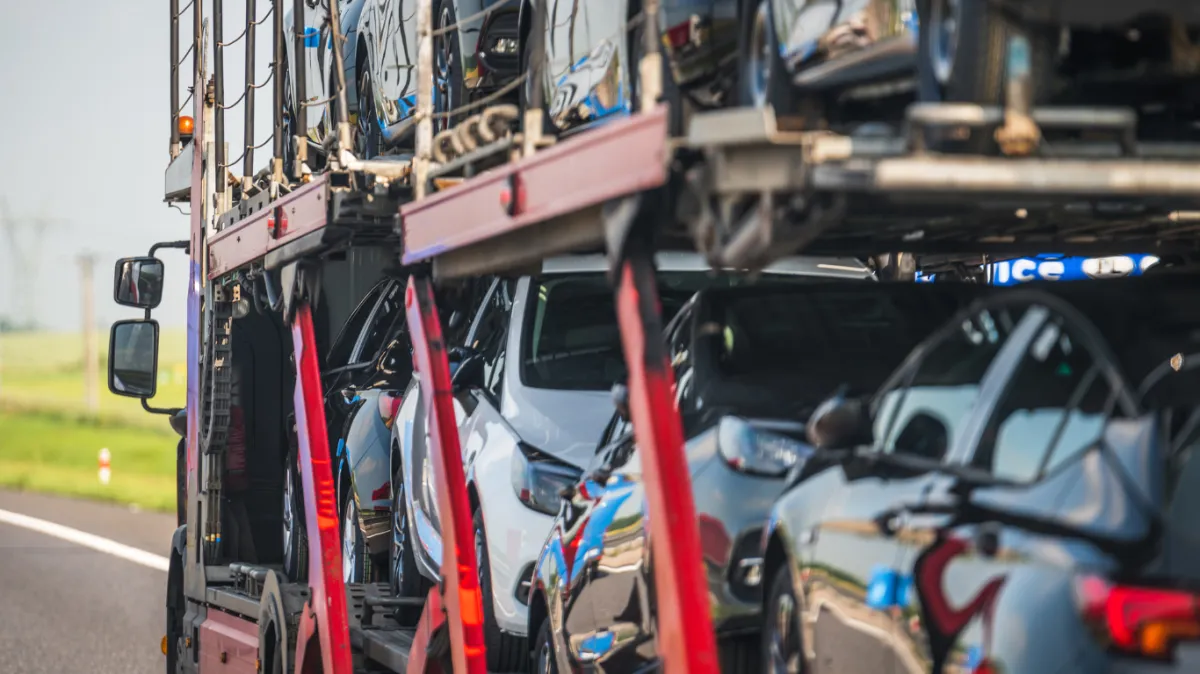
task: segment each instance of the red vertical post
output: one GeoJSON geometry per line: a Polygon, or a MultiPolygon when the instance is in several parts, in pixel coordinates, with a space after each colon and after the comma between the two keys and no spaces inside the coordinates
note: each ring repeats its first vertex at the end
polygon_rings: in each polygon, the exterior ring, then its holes
{"type": "Polygon", "coordinates": [[[454,412],[447,354],[431,285],[428,279],[410,277],[406,293],[406,313],[422,395],[429,415],[427,426],[432,447],[433,474],[438,483],[439,511],[450,516],[444,520],[442,573],[443,579],[443,595],[455,674],[486,674],[486,664],[482,604],[473,540],[472,519],[467,492],[457,425],[454,412]]]}
{"type": "Polygon", "coordinates": [[[308,608],[304,611],[297,640],[296,671],[300,673],[352,674],[353,668],[347,616],[346,595],[341,566],[336,495],[327,436],[323,395],[310,304],[303,303],[298,307],[292,326],[294,356],[297,372],[294,398],[300,469],[305,506],[305,518],[309,540],[309,583],[311,590],[308,608]],[[318,637],[320,660],[307,651],[315,631],[318,637]]]}
{"type": "Polygon", "coordinates": [[[657,291],[652,257],[646,248],[633,243],[633,249],[620,268],[616,293],[617,314],[628,371],[629,408],[641,460],[649,517],[657,618],[656,641],[666,674],[717,674],[718,668],[710,602],[703,567],[696,513],[684,447],[682,425],[673,393],[675,382],[662,338],[661,307],[657,291]]]}

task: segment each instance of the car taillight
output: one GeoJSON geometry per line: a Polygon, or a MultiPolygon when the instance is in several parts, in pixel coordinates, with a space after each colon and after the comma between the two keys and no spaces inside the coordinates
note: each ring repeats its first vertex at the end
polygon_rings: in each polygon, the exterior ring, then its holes
{"type": "Polygon", "coordinates": [[[1084,618],[1113,649],[1129,654],[1158,659],[1170,658],[1175,645],[1181,641],[1200,640],[1200,601],[1196,595],[1183,591],[1115,585],[1095,576],[1085,576],[1076,581],[1076,593],[1084,618]]]}
{"type": "Polygon", "coordinates": [[[402,396],[388,393],[381,393],[378,399],[379,413],[382,420],[386,428],[391,429],[398,410],[402,403],[402,396]]]}

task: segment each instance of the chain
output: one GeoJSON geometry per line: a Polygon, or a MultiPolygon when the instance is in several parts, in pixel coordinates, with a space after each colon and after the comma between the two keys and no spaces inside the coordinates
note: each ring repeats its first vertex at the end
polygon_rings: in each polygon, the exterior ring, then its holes
{"type": "Polygon", "coordinates": [[[232,303],[223,285],[213,285],[209,310],[209,336],[202,365],[200,445],[205,466],[205,490],[209,496],[208,503],[217,505],[206,509],[204,526],[206,559],[217,559],[221,548],[221,489],[224,470],[224,456],[230,422],[230,410],[232,395],[232,303]]]}

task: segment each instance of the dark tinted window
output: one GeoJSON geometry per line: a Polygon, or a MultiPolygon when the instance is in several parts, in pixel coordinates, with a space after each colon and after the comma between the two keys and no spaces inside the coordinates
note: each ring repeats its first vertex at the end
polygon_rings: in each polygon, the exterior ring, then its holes
{"type": "Polygon", "coordinates": [[[484,359],[484,375],[485,391],[498,398],[502,388],[511,304],[512,281],[500,281],[488,296],[480,314],[471,345],[484,359]]]}
{"type": "Polygon", "coordinates": [[[355,309],[337,337],[330,349],[326,364],[327,368],[336,368],[348,365],[355,346],[386,284],[378,284],[371,289],[355,309]]]}
{"type": "Polygon", "coordinates": [[[405,287],[395,282],[387,288],[370,319],[364,339],[363,345],[356,357],[358,363],[375,361],[383,348],[396,334],[397,328],[402,327],[405,322],[403,300],[405,287]]]}
{"type": "Polygon", "coordinates": [[[854,394],[872,394],[919,342],[960,309],[964,299],[941,289],[847,282],[818,284],[805,287],[713,292],[702,295],[695,326],[696,396],[706,409],[718,405],[748,414],[802,416],[844,384],[854,394]]]}
{"type": "MultiPolygon", "coordinates": [[[[612,289],[604,273],[552,275],[535,279],[531,283],[522,347],[521,379],[529,387],[571,390],[608,390],[614,382],[625,376],[619,329],[616,319],[612,289]]],[[[664,325],[699,290],[709,288],[728,288],[752,283],[749,276],[732,274],[714,275],[708,272],[661,272],[657,278],[664,325]]],[[[821,279],[815,277],[772,275],[763,278],[770,286],[789,285],[809,285],[821,279]]]]}

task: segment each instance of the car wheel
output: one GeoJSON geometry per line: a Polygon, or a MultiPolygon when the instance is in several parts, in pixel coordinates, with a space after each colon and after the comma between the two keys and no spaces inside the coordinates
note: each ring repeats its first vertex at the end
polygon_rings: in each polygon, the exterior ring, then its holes
{"type": "MultiPolygon", "coordinates": [[[[528,74],[524,83],[520,86],[518,100],[519,108],[522,114],[522,124],[524,119],[524,113],[528,110],[532,96],[535,87],[542,87],[543,93],[546,92],[546,72],[535,73],[528,65],[534,60],[533,47],[533,40],[527,35],[523,41],[520,65],[520,72],[528,74]]],[[[549,101],[544,94],[542,104],[542,136],[555,136],[558,132],[558,127],[551,118],[549,101]]]]}
{"type": "Polygon", "coordinates": [[[283,65],[283,73],[285,84],[285,93],[283,105],[283,128],[287,136],[284,141],[283,171],[286,180],[290,180],[293,176],[295,169],[295,164],[297,151],[295,146],[297,131],[297,127],[299,119],[296,113],[294,86],[292,86],[290,69],[285,58],[283,65]]]}
{"type": "Polygon", "coordinates": [[[463,114],[455,114],[449,117],[444,117],[465,103],[465,88],[460,47],[460,34],[458,28],[451,28],[457,21],[454,8],[455,0],[441,0],[435,13],[436,30],[445,31],[434,37],[434,113],[444,116],[434,118],[434,134],[452,127],[456,122],[462,119],[463,114]]]}
{"type": "Polygon", "coordinates": [[[298,467],[298,457],[294,451],[289,454],[286,464],[283,503],[283,540],[284,574],[294,582],[303,582],[307,580],[308,566],[308,545],[305,522],[305,511],[301,480],[298,467]]]}
{"type": "MultiPolygon", "coordinates": [[[[416,565],[412,542],[409,538],[410,530],[407,519],[408,512],[403,479],[403,466],[397,468],[392,479],[393,488],[390,581],[393,595],[400,597],[424,597],[431,586],[430,581],[423,576],[416,565]]],[[[405,625],[414,624],[419,620],[421,609],[414,607],[402,607],[397,610],[397,618],[405,625]]]]}
{"type": "Polygon", "coordinates": [[[765,607],[762,641],[763,670],[772,674],[798,674],[804,671],[804,662],[799,625],[799,606],[789,570],[786,565],[777,571],[773,580],[765,607]]]}
{"type": "Polygon", "coordinates": [[[345,583],[358,583],[369,582],[371,575],[371,559],[366,548],[365,539],[359,521],[359,510],[352,488],[348,486],[342,510],[341,536],[343,579],[345,583]]]}
{"type": "Polygon", "coordinates": [[[743,13],[738,52],[739,58],[738,81],[739,102],[743,106],[761,108],[771,105],[779,116],[794,113],[796,106],[792,87],[786,67],[781,57],[776,34],[771,0],[758,0],[750,5],[750,11],[743,13]]]}
{"type": "MultiPolygon", "coordinates": [[[[921,100],[931,102],[962,102],[983,105],[1003,105],[1006,98],[1008,42],[1016,26],[1001,8],[988,0],[923,0],[919,6],[921,27],[918,31],[918,92],[921,100]]],[[[1035,104],[1045,104],[1052,91],[1057,31],[1031,27],[1025,31],[1029,44],[1029,59],[1035,104]]],[[[992,144],[988,134],[975,134],[970,143],[970,151],[984,151],[992,144]]]]}
{"type": "Polygon", "coordinates": [[[545,618],[542,623],[537,635],[537,647],[533,652],[532,669],[533,674],[559,674],[549,618],[545,618]]]}
{"type": "Polygon", "coordinates": [[[496,623],[488,553],[481,510],[476,509],[473,519],[474,537],[484,620],[484,631],[488,671],[499,672],[517,671],[525,664],[524,659],[528,654],[526,647],[526,640],[503,632],[496,623]]]}
{"type": "Polygon", "coordinates": [[[364,63],[361,67],[361,72],[358,79],[357,88],[358,111],[356,128],[355,149],[360,158],[367,159],[378,156],[380,152],[381,131],[374,99],[373,84],[369,67],[364,63]]]}

